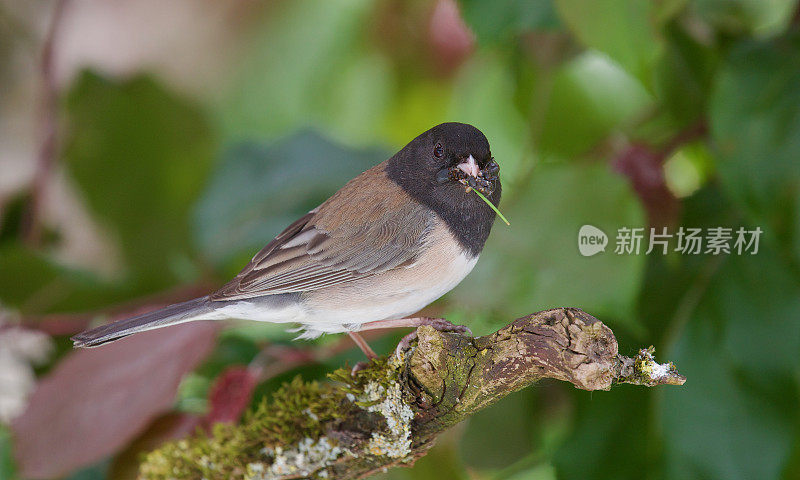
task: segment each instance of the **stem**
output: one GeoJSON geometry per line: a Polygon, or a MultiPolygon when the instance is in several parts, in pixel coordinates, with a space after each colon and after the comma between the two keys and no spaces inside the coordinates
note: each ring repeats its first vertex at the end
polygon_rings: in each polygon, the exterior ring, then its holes
{"type": "Polygon", "coordinates": [[[483,201],[487,203],[504,222],[510,227],[510,223],[494,204],[490,201],[482,194],[477,190],[476,189],[472,189],[483,201]]]}
{"type": "Polygon", "coordinates": [[[41,120],[41,143],[37,159],[37,165],[32,184],[31,202],[23,226],[23,237],[27,243],[35,246],[41,242],[42,230],[42,211],[45,200],[47,185],[52,173],[57,154],[58,90],[55,74],[54,47],[61,23],[70,0],[56,0],[54,9],[53,16],[46,34],[43,47],[40,68],[42,87],[41,120]]]}

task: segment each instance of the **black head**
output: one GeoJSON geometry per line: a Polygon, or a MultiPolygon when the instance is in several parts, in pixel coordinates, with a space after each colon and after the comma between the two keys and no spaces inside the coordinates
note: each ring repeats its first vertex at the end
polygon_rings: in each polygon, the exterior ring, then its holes
{"type": "Polygon", "coordinates": [[[416,200],[431,208],[445,221],[461,244],[475,254],[480,253],[489,234],[495,215],[494,211],[471,189],[478,189],[496,206],[500,201],[501,189],[497,165],[492,158],[488,141],[482,132],[471,125],[460,123],[443,123],[419,135],[388,161],[387,170],[389,177],[399,185],[416,200]]]}

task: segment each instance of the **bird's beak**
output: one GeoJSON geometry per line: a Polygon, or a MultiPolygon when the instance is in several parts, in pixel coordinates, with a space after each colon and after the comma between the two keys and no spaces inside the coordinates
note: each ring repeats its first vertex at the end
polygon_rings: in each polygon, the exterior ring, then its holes
{"type": "Polygon", "coordinates": [[[472,155],[469,156],[469,157],[456,166],[461,170],[468,175],[472,176],[477,178],[480,172],[480,169],[477,164],[472,155]]]}

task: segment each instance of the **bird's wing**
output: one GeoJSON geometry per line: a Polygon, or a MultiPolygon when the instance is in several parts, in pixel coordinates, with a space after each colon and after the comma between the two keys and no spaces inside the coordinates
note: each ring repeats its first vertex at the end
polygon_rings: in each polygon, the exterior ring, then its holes
{"type": "Polygon", "coordinates": [[[209,297],[217,301],[245,299],[274,294],[310,291],[366,277],[392,269],[413,264],[423,249],[434,219],[428,210],[408,197],[398,186],[388,181],[379,183],[386,188],[368,188],[385,173],[377,167],[357,177],[327,201],[292,224],[259,252],[237,276],[209,297]]]}

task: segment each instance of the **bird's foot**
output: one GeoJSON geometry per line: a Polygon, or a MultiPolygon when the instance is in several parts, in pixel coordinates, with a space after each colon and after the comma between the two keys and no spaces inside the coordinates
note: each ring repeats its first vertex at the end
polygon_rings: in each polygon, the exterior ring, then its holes
{"type": "Polygon", "coordinates": [[[374,359],[378,357],[360,334],[352,331],[348,333],[349,335],[354,342],[362,351],[369,360],[374,359]]]}
{"type": "MultiPolygon", "coordinates": [[[[412,342],[417,339],[416,328],[423,325],[428,325],[441,332],[452,332],[472,335],[471,331],[468,327],[461,325],[456,325],[442,318],[420,317],[408,318],[376,321],[366,323],[362,325],[360,331],[389,328],[399,328],[410,327],[416,329],[401,339],[395,350],[395,354],[399,359],[403,352],[409,349],[412,342]]],[[[354,341],[364,352],[370,360],[377,357],[359,334],[355,332],[348,332],[354,341]]],[[[353,367],[351,373],[354,374],[368,366],[369,362],[360,362],[353,367]]]]}
{"type": "Polygon", "coordinates": [[[366,361],[361,361],[355,364],[351,371],[351,376],[355,376],[357,372],[366,368],[373,359],[377,358],[377,356],[361,335],[356,332],[348,332],[349,335],[354,342],[362,351],[367,356],[368,360],[366,361]]]}

